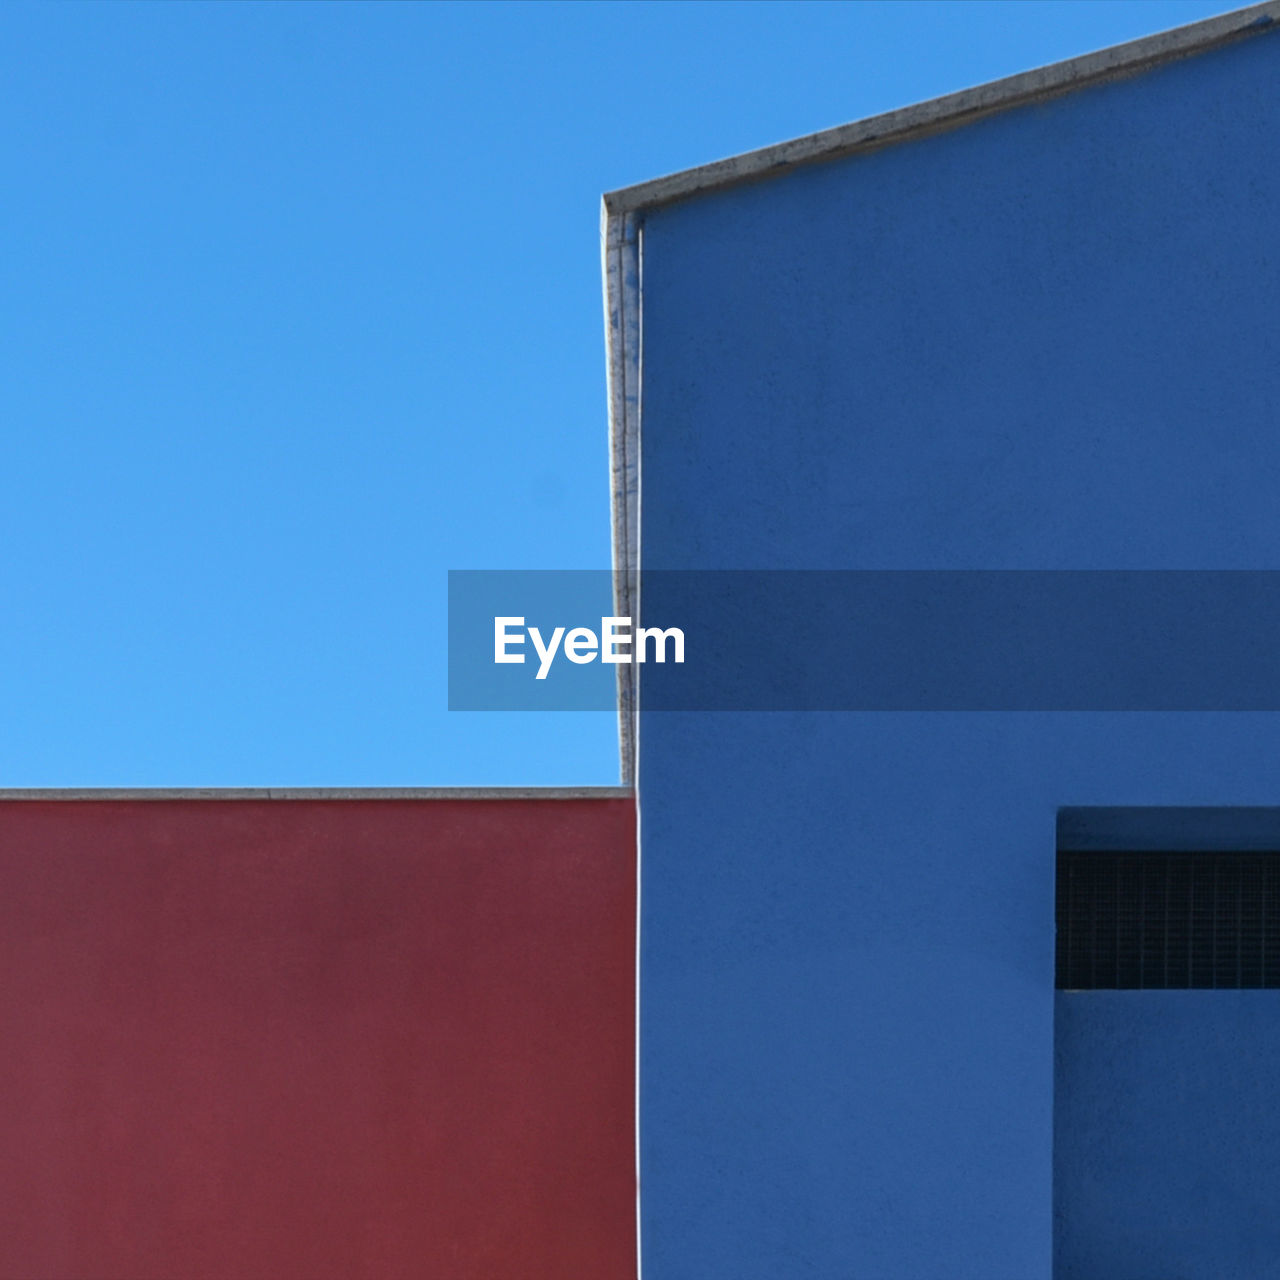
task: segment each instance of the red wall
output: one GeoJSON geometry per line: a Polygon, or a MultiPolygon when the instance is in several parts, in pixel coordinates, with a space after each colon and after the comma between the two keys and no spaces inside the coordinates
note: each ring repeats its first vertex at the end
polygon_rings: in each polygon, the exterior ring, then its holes
{"type": "Polygon", "coordinates": [[[634,997],[634,812],[630,800],[0,801],[0,1280],[630,1280],[634,1275],[633,1075],[634,997]]]}

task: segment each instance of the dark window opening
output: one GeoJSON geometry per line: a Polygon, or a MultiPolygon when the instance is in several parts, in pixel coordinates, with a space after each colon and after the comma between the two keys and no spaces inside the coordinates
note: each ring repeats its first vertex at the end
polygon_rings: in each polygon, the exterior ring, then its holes
{"type": "Polygon", "coordinates": [[[1061,989],[1280,988],[1280,852],[1058,851],[1056,986],[1061,989]]]}

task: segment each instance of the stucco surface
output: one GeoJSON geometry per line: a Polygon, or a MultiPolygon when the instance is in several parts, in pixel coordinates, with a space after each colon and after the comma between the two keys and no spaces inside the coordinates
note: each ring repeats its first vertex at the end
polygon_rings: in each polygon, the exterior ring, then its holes
{"type": "Polygon", "coordinates": [[[633,1069],[634,807],[628,798],[264,799],[0,800],[0,1279],[11,1280],[494,1280],[634,1277],[633,1069]]]}
{"type": "MultiPolygon", "coordinates": [[[[986,119],[963,129],[656,209],[643,222],[642,556],[644,568],[1280,568],[1280,256],[1273,239],[1280,194],[1280,38],[1267,34],[1127,79],[986,119]]],[[[1051,1275],[1053,1230],[1053,866],[1058,806],[1275,805],[1280,794],[1280,724],[1269,714],[679,714],[642,711],[638,747],[642,839],[641,1084],[642,1237],[646,1278],[804,1276],[907,1280],[1033,1280],[1051,1275]]],[[[1266,1238],[1245,1232],[1236,1258],[1256,1257],[1266,1238]]],[[[1205,1167],[1230,1155],[1206,1143],[1205,1167]]]]}
{"type": "Polygon", "coordinates": [[[1280,991],[1219,991],[1063,992],[1057,996],[1055,1025],[1058,1086],[1055,1111],[1056,1275],[1062,1280],[1091,1280],[1098,1276],[1190,1280],[1271,1280],[1280,1275],[1280,1124],[1275,1063],[1280,1059],[1280,991]]]}

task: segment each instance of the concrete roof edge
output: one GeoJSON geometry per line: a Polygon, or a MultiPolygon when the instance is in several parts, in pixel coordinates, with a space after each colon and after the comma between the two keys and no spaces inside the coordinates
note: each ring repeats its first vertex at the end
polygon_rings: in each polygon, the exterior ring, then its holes
{"type": "Polygon", "coordinates": [[[0,788],[0,801],[121,801],[228,800],[374,800],[379,801],[464,800],[575,800],[631,798],[632,792],[628,786],[584,786],[580,787],[513,787],[269,788],[0,788]]]}
{"type": "Polygon", "coordinates": [[[609,214],[632,213],[701,194],[773,176],[800,165],[836,159],[856,152],[963,125],[989,114],[1143,70],[1267,30],[1280,22],[1280,0],[1267,1],[909,106],[606,193],[603,199],[609,214]]]}
{"type": "MultiPolygon", "coordinates": [[[[640,328],[639,297],[640,247],[636,218],[611,212],[602,207],[601,227],[610,463],[612,565],[615,615],[635,618],[638,609],[639,493],[640,328]]],[[[616,666],[620,781],[631,786],[635,777],[635,713],[638,681],[631,663],[616,666]]]]}

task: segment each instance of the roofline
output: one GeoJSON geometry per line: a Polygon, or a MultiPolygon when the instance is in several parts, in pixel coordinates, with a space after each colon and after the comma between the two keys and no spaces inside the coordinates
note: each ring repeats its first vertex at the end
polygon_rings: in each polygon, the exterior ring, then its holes
{"type": "Polygon", "coordinates": [[[986,115],[1139,72],[1264,31],[1280,21],[1280,0],[1266,0],[1240,9],[919,103],[606,193],[602,199],[608,215],[632,213],[771,176],[802,164],[826,161],[967,124],[986,115]]]}
{"type": "MultiPolygon", "coordinates": [[[[638,451],[640,407],[640,236],[637,216],[603,209],[601,223],[602,265],[604,280],[606,366],[610,458],[611,532],[614,608],[616,617],[638,616],[640,472],[638,451]]],[[[620,783],[630,786],[635,778],[635,716],[638,682],[635,664],[627,663],[616,666],[620,783]]]]}
{"type": "Polygon", "coordinates": [[[0,802],[17,801],[418,801],[595,800],[632,798],[631,788],[622,786],[585,786],[581,787],[553,787],[313,788],[34,788],[0,789],[0,802]]]}

